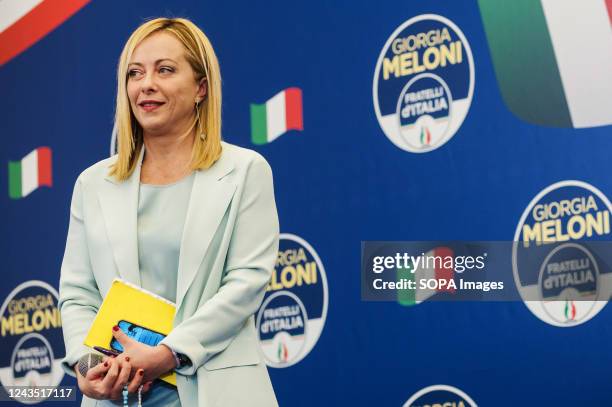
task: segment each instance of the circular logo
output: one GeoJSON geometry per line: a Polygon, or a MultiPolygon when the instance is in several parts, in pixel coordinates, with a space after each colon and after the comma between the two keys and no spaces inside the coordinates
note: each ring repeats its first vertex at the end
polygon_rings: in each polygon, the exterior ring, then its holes
{"type": "Polygon", "coordinates": [[[555,326],[568,327],[579,325],[594,317],[606,305],[612,291],[612,270],[608,266],[612,258],[607,241],[612,237],[610,229],[610,215],[612,207],[607,197],[592,185],[579,181],[561,181],[542,190],[530,203],[523,213],[515,233],[512,257],[514,279],[521,296],[529,310],[543,321],[555,326]]]}
{"type": "MultiPolygon", "coordinates": [[[[53,287],[42,281],[33,280],[21,284],[10,293],[0,308],[2,349],[11,350],[0,354],[0,380],[3,386],[58,386],[63,378],[64,372],[60,365],[64,350],[60,313],[57,307],[58,301],[58,293],[53,287]]],[[[44,401],[42,398],[35,400],[18,400],[24,403],[29,404],[44,401]]]]}
{"type": "Polygon", "coordinates": [[[262,304],[257,312],[256,323],[261,349],[267,365],[271,367],[280,368],[288,367],[297,363],[307,356],[317,342],[325,325],[328,303],[328,287],[324,267],[318,255],[311,245],[298,236],[290,234],[280,234],[279,251],[275,267],[262,304]]]}
{"type": "Polygon", "coordinates": [[[441,146],[453,137],[460,127],[469,110],[474,90],[474,65],[470,46],[462,32],[454,23],[442,16],[429,14],[411,18],[396,29],[388,39],[377,61],[373,84],[373,102],[378,121],[385,135],[398,147],[406,151],[417,153],[429,152],[441,146]]]}
{"type": "Polygon", "coordinates": [[[413,395],[404,403],[403,407],[439,407],[443,406],[462,407],[476,407],[476,404],[466,393],[459,389],[448,385],[432,385],[420,390],[413,395]]]}

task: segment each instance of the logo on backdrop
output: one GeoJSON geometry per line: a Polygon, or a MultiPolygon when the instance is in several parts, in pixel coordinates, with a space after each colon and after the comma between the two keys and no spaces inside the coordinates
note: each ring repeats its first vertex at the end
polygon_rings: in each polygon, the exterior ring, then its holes
{"type": "Polygon", "coordinates": [[[448,385],[432,385],[420,390],[413,395],[404,403],[403,407],[476,407],[476,404],[466,393],[459,389],[448,385]]]}
{"type": "Polygon", "coordinates": [[[40,147],[32,151],[19,161],[9,161],[9,195],[11,199],[19,199],[25,197],[35,190],[42,186],[52,187],[52,150],[48,147],[40,147]]]}
{"type": "Polygon", "coordinates": [[[532,313],[543,321],[555,326],[568,327],[579,325],[591,319],[604,308],[612,291],[612,271],[609,267],[611,257],[604,242],[611,240],[610,220],[612,208],[610,201],[600,190],[585,182],[569,180],[555,183],[542,190],[530,203],[523,213],[515,231],[512,259],[515,282],[526,305],[532,313]]]}
{"type": "Polygon", "coordinates": [[[0,40],[0,66],[4,64],[30,47],[60,25],[87,4],[90,0],[76,0],[60,2],[49,0],[35,1],[13,0],[3,0],[0,4],[0,40]]]}
{"type": "Polygon", "coordinates": [[[452,22],[443,16],[429,14],[411,18],[396,29],[388,39],[377,61],[373,83],[373,99],[376,115],[381,128],[390,141],[403,150],[415,153],[429,152],[443,145],[453,137],[460,127],[469,110],[474,90],[474,65],[470,46],[461,30],[452,22]]]}
{"type": "Polygon", "coordinates": [[[609,78],[612,67],[612,32],[611,28],[612,2],[602,0],[582,2],[540,0],[515,2],[500,2],[496,0],[479,0],[479,5],[500,91],[508,109],[522,120],[537,125],[554,127],[579,128],[608,125],[612,124],[612,106],[606,102],[612,92],[612,83],[609,78]]]}
{"type": "Polygon", "coordinates": [[[290,130],[303,130],[302,90],[296,87],[292,87],[283,90],[272,97],[263,104],[250,104],[251,126],[251,139],[253,144],[260,145],[270,143],[290,130]]]}
{"type": "Polygon", "coordinates": [[[313,247],[300,237],[290,234],[281,234],[276,265],[263,302],[257,314],[257,328],[262,351],[268,366],[278,368],[288,367],[297,363],[307,356],[316,344],[325,325],[328,303],[328,291],[327,280],[323,264],[313,247]]]}
{"type": "Polygon", "coordinates": [[[1,343],[0,348],[0,380],[3,386],[58,386],[65,373],[61,367],[61,360],[64,354],[64,346],[62,334],[60,313],[58,307],[58,293],[53,287],[42,281],[32,280],[23,283],[16,287],[7,297],[0,308],[1,343]]]}

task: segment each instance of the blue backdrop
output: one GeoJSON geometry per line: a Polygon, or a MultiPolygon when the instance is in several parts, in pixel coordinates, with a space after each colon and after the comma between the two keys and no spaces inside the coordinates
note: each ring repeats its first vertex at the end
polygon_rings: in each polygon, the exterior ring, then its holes
{"type": "MultiPolygon", "coordinates": [[[[57,289],[74,180],[82,170],[109,155],[113,123],[117,59],[129,34],[147,17],[185,15],[206,31],[218,54],[223,78],[223,134],[226,141],[259,151],[272,165],[281,232],[298,235],[315,249],[326,271],[329,300],[324,328],[316,344],[300,361],[285,368],[268,368],[281,406],[342,405],[402,406],[414,392],[431,385],[446,384],[463,390],[480,406],[544,405],[567,406],[612,406],[609,387],[612,308],[606,307],[587,322],[566,328],[552,326],[534,315],[523,303],[426,303],[408,308],[395,303],[369,303],[360,301],[360,240],[512,240],[521,215],[538,192],[557,181],[577,179],[589,183],[607,195],[612,194],[612,181],[607,170],[612,137],[610,126],[582,128],[551,128],[530,124],[515,116],[506,106],[499,87],[478,1],[472,0],[291,2],[123,1],[92,1],[41,39],[0,67],[0,74],[4,175],[0,177],[0,190],[9,191],[8,161],[19,161],[37,147],[48,146],[52,151],[52,188],[40,188],[20,199],[11,199],[6,192],[0,200],[5,231],[0,238],[5,267],[0,288],[0,302],[7,302],[13,289],[30,280],[42,280],[57,289]],[[372,84],[377,60],[391,34],[404,22],[423,13],[444,16],[461,29],[472,51],[475,77],[473,98],[463,124],[449,141],[428,153],[416,154],[398,148],[384,135],[373,108],[372,84]],[[251,143],[250,103],[262,103],[289,86],[303,90],[303,131],[293,131],[266,145],[251,143]]],[[[2,328],[1,367],[8,369],[18,336],[2,328]]],[[[64,375],[63,385],[75,385],[75,379],[64,375]]],[[[62,341],[50,328],[49,341],[62,341]]]]}

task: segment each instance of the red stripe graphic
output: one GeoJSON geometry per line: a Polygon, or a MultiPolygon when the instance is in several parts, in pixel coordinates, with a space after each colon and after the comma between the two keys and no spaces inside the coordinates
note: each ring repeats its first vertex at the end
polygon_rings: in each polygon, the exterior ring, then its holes
{"type": "Polygon", "coordinates": [[[291,129],[296,130],[303,130],[302,101],[302,92],[300,88],[295,87],[291,88],[287,88],[285,91],[286,113],[286,129],[289,130],[291,129]]]}
{"type": "Polygon", "coordinates": [[[612,26],[612,0],[605,0],[606,7],[608,12],[608,15],[612,26]]]}
{"type": "Polygon", "coordinates": [[[64,0],[60,1],[52,0],[45,0],[29,12],[0,34],[0,66],[4,64],[27,49],[65,21],[91,0],[64,0]]]}
{"type": "Polygon", "coordinates": [[[51,149],[48,147],[41,147],[37,149],[38,157],[38,186],[52,186],[52,158],[51,149]]]}
{"type": "MultiPolygon", "coordinates": [[[[436,267],[435,272],[435,279],[439,280],[443,279],[448,281],[454,278],[454,267],[444,267],[444,261],[441,268],[436,267]]],[[[437,247],[434,251],[434,256],[439,257],[444,259],[448,256],[453,257],[453,252],[450,248],[446,247],[437,247]]],[[[438,291],[448,291],[453,292],[456,290],[452,288],[444,288],[442,289],[438,289],[438,291]]]]}

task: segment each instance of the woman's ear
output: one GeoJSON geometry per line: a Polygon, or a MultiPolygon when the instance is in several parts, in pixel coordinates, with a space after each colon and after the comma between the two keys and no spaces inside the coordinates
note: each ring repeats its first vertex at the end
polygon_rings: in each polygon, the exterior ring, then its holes
{"type": "Polygon", "coordinates": [[[200,81],[198,85],[197,96],[196,95],[197,100],[202,101],[206,98],[207,92],[207,80],[204,76],[200,81]]]}

